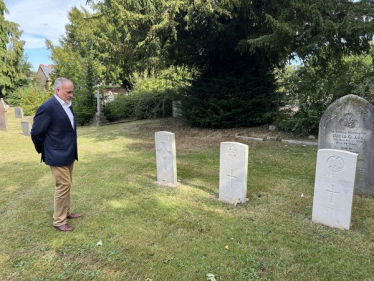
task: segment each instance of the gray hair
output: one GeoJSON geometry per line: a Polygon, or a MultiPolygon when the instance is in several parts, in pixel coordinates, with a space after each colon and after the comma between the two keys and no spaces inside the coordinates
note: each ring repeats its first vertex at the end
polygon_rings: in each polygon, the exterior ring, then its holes
{"type": "Polygon", "coordinates": [[[63,77],[60,77],[56,79],[54,84],[53,87],[56,94],[56,92],[57,88],[61,87],[64,83],[70,83],[74,84],[73,83],[72,81],[68,79],[63,77]]]}

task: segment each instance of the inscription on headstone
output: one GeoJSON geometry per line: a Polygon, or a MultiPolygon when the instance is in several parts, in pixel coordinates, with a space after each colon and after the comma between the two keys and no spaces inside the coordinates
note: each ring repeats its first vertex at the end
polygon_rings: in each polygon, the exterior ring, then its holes
{"type": "Polygon", "coordinates": [[[248,159],[248,147],[247,145],[235,142],[222,142],[220,145],[220,166],[219,189],[219,200],[232,204],[243,203],[246,201],[247,187],[248,159]]]}
{"type": "Polygon", "coordinates": [[[328,226],[343,229],[350,229],[352,207],[354,191],[358,154],[340,150],[330,149],[319,149],[317,156],[317,163],[315,180],[313,205],[312,222],[321,223],[328,226]]]}
{"type": "Polygon", "coordinates": [[[176,152],[175,137],[174,133],[163,131],[155,132],[156,161],[157,167],[157,182],[166,185],[173,186],[177,186],[177,177],[176,156],[176,152]]]}
{"type": "Polygon", "coordinates": [[[358,163],[355,194],[368,195],[374,195],[374,151],[373,147],[374,127],[374,109],[372,105],[363,98],[353,95],[347,95],[337,100],[328,107],[320,121],[319,128],[318,149],[335,149],[358,153],[358,163]]]}
{"type": "Polygon", "coordinates": [[[23,109],[19,107],[16,107],[14,110],[15,114],[15,118],[23,118],[23,109]]]}
{"type": "Polygon", "coordinates": [[[24,121],[21,122],[22,130],[23,135],[28,136],[30,136],[31,129],[31,125],[30,122],[24,121]]]}
{"type": "Polygon", "coordinates": [[[2,100],[0,103],[0,130],[4,130],[4,131],[8,129],[8,124],[6,110],[5,105],[2,100]]]}

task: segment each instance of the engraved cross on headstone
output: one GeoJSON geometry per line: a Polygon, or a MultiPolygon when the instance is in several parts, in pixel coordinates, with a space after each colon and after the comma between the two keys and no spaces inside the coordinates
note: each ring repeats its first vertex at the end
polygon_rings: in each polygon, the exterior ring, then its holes
{"type": "MultiPolygon", "coordinates": [[[[162,142],[162,144],[161,148],[157,149],[158,153],[160,154],[162,158],[166,159],[171,156],[171,152],[166,149],[166,145],[165,142],[162,142]]],[[[167,161],[162,161],[164,162],[163,169],[165,171],[167,171],[167,161]]]]}
{"type": "Polygon", "coordinates": [[[237,179],[237,177],[233,176],[233,171],[234,170],[230,169],[231,172],[229,172],[231,173],[226,175],[230,178],[230,185],[232,189],[233,186],[233,179],[237,179]]]}
{"type": "Polygon", "coordinates": [[[334,186],[336,185],[332,185],[332,189],[331,190],[327,189],[325,190],[329,193],[331,193],[330,205],[331,204],[333,204],[333,198],[334,194],[340,195],[339,194],[339,192],[334,191],[334,186]]]}

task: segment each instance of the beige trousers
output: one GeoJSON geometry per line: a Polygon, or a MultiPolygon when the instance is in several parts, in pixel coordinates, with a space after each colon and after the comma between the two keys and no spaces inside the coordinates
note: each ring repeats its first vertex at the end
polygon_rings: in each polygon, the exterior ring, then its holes
{"type": "Polygon", "coordinates": [[[72,177],[74,162],[68,166],[60,166],[58,167],[54,166],[50,166],[53,175],[56,181],[55,191],[54,198],[54,203],[53,224],[55,226],[59,226],[67,224],[67,217],[70,213],[70,191],[72,183],[72,177]]]}

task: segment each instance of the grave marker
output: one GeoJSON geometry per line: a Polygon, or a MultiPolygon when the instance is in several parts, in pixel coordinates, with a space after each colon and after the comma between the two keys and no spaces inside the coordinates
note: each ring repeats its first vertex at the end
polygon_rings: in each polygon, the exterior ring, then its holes
{"type": "Polygon", "coordinates": [[[103,97],[101,93],[100,95],[100,89],[98,89],[96,94],[95,95],[95,96],[97,100],[97,111],[95,114],[93,122],[96,126],[100,126],[109,122],[106,118],[104,114],[101,110],[101,98],[103,97]]]}
{"type": "Polygon", "coordinates": [[[2,99],[1,98],[0,107],[0,130],[2,130],[6,131],[8,128],[8,124],[6,111],[7,111],[2,99]]]}
{"type": "Polygon", "coordinates": [[[174,133],[163,131],[155,132],[156,161],[157,167],[157,182],[166,185],[173,186],[173,187],[177,185],[177,179],[176,156],[176,152],[175,137],[174,133]]]}
{"type": "Polygon", "coordinates": [[[312,220],[313,222],[320,223],[332,227],[343,229],[350,229],[352,207],[354,191],[358,154],[341,150],[329,149],[319,149],[317,156],[317,163],[315,181],[312,220]]]}
{"type": "Polygon", "coordinates": [[[28,136],[32,135],[30,134],[31,130],[31,126],[30,122],[24,121],[21,122],[22,130],[23,135],[28,136]]]}
{"type": "Polygon", "coordinates": [[[174,117],[178,117],[182,116],[181,103],[181,101],[172,101],[172,116],[174,117]]]}
{"type": "Polygon", "coordinates": [[[374,150],[373,146],[374,130],[374,108],[369,102],[362,98],[354,95],[347,95],[337,100],[328,107],[321,118],[319,128],[318,149],[335,149],[358,153],[358,161],[356,185],[355,192],[361,195],[374,195],[374,150]]]}
{"type": "Polygon", "coordinates": [[[248,147],[247,145],[235,142],[222,142],[220,146],[220,166],[219,189],[219,200],[229,203],[233,204],[242,203],[246,202],[247,186],[248,158],[248,147]]]}
{"type": "Polygon", "coordinates": [[[3,106],[5,109],[5,111],[8,111],[9,107],[9,105],[7,105],[3,99],[2,97],[0,100],[0,101],[3,105],[3,106]]]}
{"type": "Polygon", "coordinates": [[[14,111],[15,113],[15,118],[23,118],[24,114],[23,116],[23,109],[20,107],[15,107],[14,111]]]}

